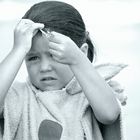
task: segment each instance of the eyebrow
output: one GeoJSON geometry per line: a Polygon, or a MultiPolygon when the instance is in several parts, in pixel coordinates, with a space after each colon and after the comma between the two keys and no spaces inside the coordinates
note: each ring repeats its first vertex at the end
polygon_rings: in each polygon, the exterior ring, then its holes
{"type": "Polygon", "coordinates": [[[35,52],[30,52],[26,55],[28,56],[37,55],[39,53],[35,52]]]}

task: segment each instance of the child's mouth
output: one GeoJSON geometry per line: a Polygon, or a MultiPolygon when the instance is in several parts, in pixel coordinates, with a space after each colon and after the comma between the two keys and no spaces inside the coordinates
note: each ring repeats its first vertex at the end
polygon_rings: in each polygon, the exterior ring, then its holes
{"type": "Polygon", "coordinates": [[[45,77],[40,80],[41,81],[45,81],[43,82],[48,81],[52,81],[57,79],[53,77],[45,77]]]}

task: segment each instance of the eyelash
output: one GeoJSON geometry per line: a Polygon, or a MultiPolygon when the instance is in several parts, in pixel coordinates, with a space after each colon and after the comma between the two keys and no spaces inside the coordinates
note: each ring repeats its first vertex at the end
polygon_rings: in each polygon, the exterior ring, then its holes
{"type": "Polygon", "coordinates": [[[38,59],[38,56],[35,56],[28,58],[28,61],[34,61],[38,59]]]}
{"type": "MultiPolygon", "coordinates": [[[[31,61],[35,61],[40,58],[37,56],[33,56],[31,57],[30,57],[26,60],[31,61]]],[[[52,56],[54,55],[50,54],[49,53],[50,57],[54,57],[52,56]]]]}

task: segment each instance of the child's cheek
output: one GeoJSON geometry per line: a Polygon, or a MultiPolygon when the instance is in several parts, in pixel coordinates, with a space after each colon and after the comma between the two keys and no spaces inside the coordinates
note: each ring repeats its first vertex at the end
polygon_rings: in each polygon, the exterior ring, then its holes
{"type": "Polygon", "coordinates": [[[37,74],[38,74],[40,70],[39,65],[39,63],[28,63],[27,66],[27,70],[29,75],[32,75],[37,76],[37,74]]]}

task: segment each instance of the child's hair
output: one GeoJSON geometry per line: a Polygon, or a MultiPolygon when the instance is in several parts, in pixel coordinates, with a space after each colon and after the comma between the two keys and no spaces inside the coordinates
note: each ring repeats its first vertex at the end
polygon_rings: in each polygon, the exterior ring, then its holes
{"type": "Polygon", "coordinates": [[[91,62],[92,62],[94,57],[95,51],[94,47],[92,43],[86,30],[84,22],[79,12],[72,6],[68,4],[63,2],[53,1],[43,1],[45,2],[41,2],[34,5],[29,9],[23,17],[25,19],[29,19],[35,22],[43,23],[45,26],[45,28],[49,28],[50,30],[58,32],[63,34],[71,38],[77,45],[79,48],[83,43],[87,43],[89,47],[88,52],[88,57],[91,62]]]}

